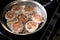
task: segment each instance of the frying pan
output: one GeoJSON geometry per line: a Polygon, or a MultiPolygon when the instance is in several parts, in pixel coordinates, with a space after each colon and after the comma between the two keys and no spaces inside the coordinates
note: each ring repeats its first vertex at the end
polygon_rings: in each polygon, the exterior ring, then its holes
{"type": "MultiPolygon", "coordinates": [[[[8,29],[10,28],[7,28],[6,23],[6,21],[4,17],[6,12],[7,10],[8,12],[8,10],[12,5],[19,4],[23,4],[24,3],[36,6],[37,7],[40,9],[40,14],[41,12],[40,16],[41,14],[44,19],[44,21],[40,27],[35,31],[31,33],[18,34],[15,35],[27,35],[32,34],[39,31],[39,30],[43,28],[47,20],[47,13],[44,7],[44,6],[37,2],[32,0],[17,0],[15,1],[14,1],[10,3],[7,5],[6,6],[3,10],[2,12],[1,23],[2,27],[9,32],[13,34],[16,34],[14,33],[13,32],[8,29]]],[[[38,9],[37,11],[39,11],[38,9]]]]}

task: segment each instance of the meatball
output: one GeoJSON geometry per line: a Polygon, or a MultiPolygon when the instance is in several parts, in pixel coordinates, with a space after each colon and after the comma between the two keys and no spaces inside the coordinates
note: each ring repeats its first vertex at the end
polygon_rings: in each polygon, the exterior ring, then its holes
{"type": "Polygon", "coordinates": [[[33,7],[29,6],[26,5],[24,9],[26,10],[24,11],[32,11],[33,9],[33,7]]]}
{"type": "Polygon", "coordinates": [[[13,11],[15,11],[15,13],[19,13],[21,8],[20,7],[19,5],[13,5],[11,9],[13,11]]]}
{"type": "Polygon", "coordinates": [[[13,5],[12,8],[12,10],[17,11],[21,8],[20,7],[19,5],[13,5]]]}
{"type": "Polygon", "coordinates": [[[5,17],[8,21],[13,20],[15,17],[15,12],[13,11],[8,11],[7,13],[6,11],[5,17]]]}
{"type": "Polygon", "coordinates": [[[32,20],[37,23],[41,23],[42,21],[42,16],[41,16],[38,14],[33,14],[32,16],[32,20]]]}
{"type": "Polygon", "coordinates": [[[29,32],[33,32],[38,28],[38,24],[37,23],[32,21],[28,21],[25,26],[26,30],[29,32]]]}
{"type": "Polygon", "coordinates": [[[28,20],[27,16],[23,14],[21,14],[17,16],[18,21],[27,22],[28,20]]]}
{"type": "Polygon", "coordinates": [[[28,14],[28,15],[33,13],[34,9],[32,6],[30,6],[26,5],[24,9],[26,14],[28,14]]]}
{"type": "Polygon", "coordinates": [[[11,30],[16,33],[22,32],[24,27],[22,22],[14,21],[15,22],[11,23],[11,30]]]}

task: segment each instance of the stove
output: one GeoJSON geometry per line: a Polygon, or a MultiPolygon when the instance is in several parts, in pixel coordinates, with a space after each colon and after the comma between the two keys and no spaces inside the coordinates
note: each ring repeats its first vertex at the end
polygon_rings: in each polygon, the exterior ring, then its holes
{"type": "MultiPolygon", "coordinates": [[[[6,39],[11,40],[51,40],[51,36],[53,31],[56,26],[55,26],[57,22],[57,21],[59,18],[59,14],[56,13],[59,8],[57,7],[59,6],[58,3],[59,3],[58,0],[34,0],[36,1],[43,5],[45,8],[47,12],[47,21],[43,28],[39,31],[33,34],[29,35],[21,36],[23,35],[18,36],[20,35],[15,35],[8,32],[4,29],[3,28],[0,23],[0,31],[1,37],[0,35],[1,39],[3,39],[8,40],[6,39]]],[[[15,0],[0,0],[0,12],[1,14],[1,10],[9,3],[15,0]]],[[[1,15],[0,14],[0,16],[1,16],[1,15]]]]}

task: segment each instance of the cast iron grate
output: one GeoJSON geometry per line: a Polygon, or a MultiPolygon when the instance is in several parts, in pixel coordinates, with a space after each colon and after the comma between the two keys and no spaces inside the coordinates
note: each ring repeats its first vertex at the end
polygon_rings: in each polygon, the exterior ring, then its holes
{"type": "Polygon", "coordinates": [[[55,12],[52,17],[45,31],[44,32],[44,33],[41,38],[40,40],[49,40],[50,37],[55,27],[55,25],[57,21],[59,18],[60,14],[57,14],[59,6],[60,5],[58,5],[55,12]]]}

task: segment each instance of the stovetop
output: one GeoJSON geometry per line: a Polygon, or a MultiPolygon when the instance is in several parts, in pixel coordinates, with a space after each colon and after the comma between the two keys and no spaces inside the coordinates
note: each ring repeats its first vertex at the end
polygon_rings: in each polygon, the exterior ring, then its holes
{"type": "MultiPolygon", "coordinates": [[[[3,27],[0,25],[0,31],[1,31],[0,34],[3,34],[1,35],[1,39],[3,39],[4,37],[5,39],[9,39],[9,40],[18,40],[19,39],[19,40],[35,40],[36,39],[36,40],[49,40],[50,37],[49,35],[51,35],[52,31],[55,26],[55,25],[59,16],[58,15],[56,15],[55,11],[57,10],[58,4],[57,1],[55,0],[54,1],[50,2],[50,0],[47,1],[47,0],[42,1],[42,0],[34,0],[37,1],[43,5],[47,5],[47,6],[45,6],[45,9],[46,9],[47,13],[48,16],[47,16],[47,21],[44,27],[39,31],[33,34],[30,35],[22,36],[22,35],[18,36],[10,33],[8,32],[5,29],[3,29],[3,27]],[[48,6],[47,4],[49,4],[48,6]],[[58,16],[56,17],[56,16],[58,16]],[[1,32],[3,32],[1,33],[1,32]],[[4,35],[2,36],[2,35],[4,35]],[[47,31],[48,30],[48,31],[47,31]],[[6,38],[5,38],[6,37],[6,38]],[[46,37],[46,38],[45,37],[46,37]],[[49,37],[49,38],[48,37],[49,37]],[[44,39],[45,38],[45,39],[44,39]]],[[[8,3],[12,2],[12,0],[0,0],[0,13],[2,9],[4,8],[8,3]]],[[[14,1],[14,0],[13,0],[14,1]]],[[[0,15],[1,16],[1,15],[0,15]]]]}

